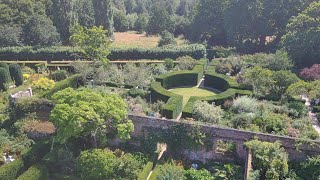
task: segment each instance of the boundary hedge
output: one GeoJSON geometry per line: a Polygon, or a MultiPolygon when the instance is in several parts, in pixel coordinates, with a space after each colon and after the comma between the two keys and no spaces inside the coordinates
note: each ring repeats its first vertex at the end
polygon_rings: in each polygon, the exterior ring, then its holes
{"type": "MultiPolygon", "coordinates": [[[[225,57],[231,55],[234,51],[234,49],[229,49],[217,47],[217,48],[207,50],[203,45],[199,44],[193,44],[180,47],[160,48],[129,48],[127,49],[123,48],[121,49],[111,48],[111,53],[108,58],[112,61],[115,60],[129,60],[150,59],[154,60],[159,59],[163,59],[167,58],[176,59],[182,56],[190,56],[196,59],[200,59],[206,56],[210,59],[214,58],[225,57]]],[[[15,61],[38,61],[43,60],[47,61],[60,60],[74,60],[83,58],[84,56],[80,49],[72,47],[62,46],[41,47],[33,46],[21,46],[19,47],[8,47],[0,48],[0,60],[15,61]]]]}

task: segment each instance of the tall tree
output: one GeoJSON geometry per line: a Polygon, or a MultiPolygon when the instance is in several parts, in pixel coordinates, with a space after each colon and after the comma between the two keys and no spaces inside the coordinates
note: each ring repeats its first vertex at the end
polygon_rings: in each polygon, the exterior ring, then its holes
{"type": "Polygon", "coordinates": [[[282,43],[283,47],[287,50],[289,54],[298,64],[303,66],[319,62],[320,57],[320,53],[319,49],[320,45],[320,2],[312,2],[310,6],[297,16],[292,18],[287,26],[287,32],[282,39],[282,43]]]}
{"type": "Polygon", "coordinates": [[[94,13],[93,4],[92,0],[75,0],[74,3],[74,8],[75,14],[74,12],[75,18],[74,16],[75,21],[82,26],[89,27],[91,27],[95,25],[95,20],[94,13]]]}
{"type": "Polygon", "coordinates": [[[224,27],[224,16],[226,8],[229,6],[229,0],[214,0],[216,1],[208,0],[202,0],[198,2],[198,3],[195,9],[195,14],[188,33],[188,38],[192,41],[198,41],[202,40],[202,41],[206,40],[211,45],[221,45],[225,46],[227,43],[226,39],[226,35],[224,27]]]}
{"type": "Polygon", "coordinates": [[[172,33],[174,30],[174,23],[170,15],[163,5],[162,7],[160,4],[155,4],[151,12],[151,16],[149,20],[149,23],[147,29],[147,34],[152,35],[159,34],[164,31],[166,30],[172,33]]]}
{"type": "Polygon", "coordinates": [[[55,26],[56,26],[59,33],[61,35],[61,39],[64,43],[68,43],[69,42],[70,32],[73,22],[72,21],[74,11],[73,10],[73,1],[71,0],[52,0],[53,3],[52,8],[53,21],[55,26]]]}
{"type": "Polygon", "coordinates": [[[112,1],[110,0],[93,0],[93,5],[95,13],[95,18],[96,26],[102,26],[107,30],[108,34],[108,36],[112,36],[114,31],[113,24],[113,18],[112,1]]]}

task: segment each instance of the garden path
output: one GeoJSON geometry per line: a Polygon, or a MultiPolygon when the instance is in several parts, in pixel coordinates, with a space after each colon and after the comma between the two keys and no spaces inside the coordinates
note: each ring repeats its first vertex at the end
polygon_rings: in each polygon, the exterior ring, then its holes
{"type": "Polygon", "coordinates": [[[308,108],[309,113],[308,111],[309,118],[312,120],[313,127],[317,132],[320,136],[320,123],[315,113],[312,112],[312,108],[311,105],[310,100],[307,96],[303,95],[302,96],[302,100],[305,100],[305,104],[308,108]]]}

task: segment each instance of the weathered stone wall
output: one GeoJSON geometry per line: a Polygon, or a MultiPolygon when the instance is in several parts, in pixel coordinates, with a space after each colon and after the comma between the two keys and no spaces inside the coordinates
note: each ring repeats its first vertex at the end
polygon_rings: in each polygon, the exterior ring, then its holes
{"type": "MultiPolygon", "coordinates": [[[[244,147],[243,143],[252,139],[257,138],[262,141],[273,142],[279,141],[287,151],[289,155],[290,160],[297,161],[303,160],[307,158],[307,156],[313,155],[320,154],[320,141],[304,141],[303,145],[297,146],[299,142],[303,142],[300,139],[293,138],[282,136],[260,133],[251,132],[247,131],[239,130],[228,128],[223,128],[215,126],[202,124],[198,127],[200,127],[201,131],[209,135],[209,138],[212,139],[213,145],[212,150],[207,151],[204,147],[197,150],[186,150],[183,152],[187,159],[192,160],[198,160],[204,162],[211,159],[218,160],[223,160],[224,157],[219,155],[215,151],[215,147],[218,140],[222,140],[226,142],[232,142],[236,144],[236,150],[237,158],[244,162],[247,158],[248,153],[246,148],[244,147]]],[[[192,128],[195,123],[189,122],[183,122],[174,120],[160,119],[139,116],[129,115],[128,117],[132,120],[135,126],[134,133],[133,131],[132,136],[135,139],[145,138],[145,132],[148,128],[153,127],[151,128],[168,129],[174,126],[183,124],[187,128],[192,128]]]]}

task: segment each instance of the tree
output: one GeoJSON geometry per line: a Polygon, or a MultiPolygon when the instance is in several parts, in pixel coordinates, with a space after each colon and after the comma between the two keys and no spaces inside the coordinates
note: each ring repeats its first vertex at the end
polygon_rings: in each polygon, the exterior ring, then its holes
{"type": "Polygon", "coordinates": [[[165,164],[160,166],[159,168],[159,172],[156,178],[158,180],[185,180],[184,173],[183,167],[178,166],[172,163],[165,163],[165,164]]]}
{"type": "Polygon", "coordinates": [[[161,37],[159,41],[158,46],[161,47],[167,45],[175,45],[178,43],[175,40],[173,35],[169,32],[165,30],[165,31],[161,33],[161,37]]]}
{"type": "Polygon", "coordinates": [[[69,41],[70,34],[71,28],[75,22],[74,23],[75,20],[71,18],[74,18],[73,13],[74,15],[73,6],[73,1],[67,0],[52,0],[53,5],[52,6],[52,12],[54,25],[55,25],[63,43],[68,43],[69,41]]]}
{"type": "Polygon", "coordinates": [[[129,134],[133,131],[133,125],[131,121],[126,119],[127,109],[126,103],[117,95],[107,95],[93,92],[92,90],[86,89],[74,90],[70,88],[55,93],[52,98],[56,104],[55,108],[51,112],[50,118],[57,128],[57,138],[60,143],[64,143],[71,138],[74,138],[90,136],[94,147],[98,147],[97,136],[100,132],[117,134],[120,138],[125,139],[130,138],[129,134]]]}
{"type": "Polygon", "coordinates": [[[231,1],[229,8],[226,10],[225,27],[228,37],[229,43],[237,48],[237,50],[245,53],[266,52],[274,51],[279,43],[281,38],[285,32],[286,26],[289,19],[293,16],[297,15],[306,5],[313,0],[291,1],[265,0],[253,0],[251,1],[231,1]],[[271,40],[267,41],[267,37],[272,37],[271,40]]]}
{"type": "Polygon", "coordinates": [[[281,143],[277,142],[273,143],[268,142],[264,142],[257,140],[251,140],[253,141],[246,142],[245,145],[247,148],[251,150],[253,158],[253,169],[256,170],[260,170],[260,179],[285,179],[285,178],[288,173],[288,155],[284,148],[282,146],[281,148],[281,143]]]}
{"type": "Polygon", "coordinates": [[[158,4],[156,4],[152,9],[148,25],[147,30],[148,31],[146,31],[148,35],[156,35],[166,30],[172,33],[174,30],[174,23],[171,18],[170,15],[166,9],[162,6],[158,4]]]}
{"type": "Polygon", "coordinates": [[[196,120],[209,123],[218,124],[222,121],[224,113],[220,106],[218,106],[212,105],[206,102],[198,101],[197,100],[194,104],[193,109],[193,116],[196,120]]]}
{"type": "Polygon", "coordinates": [[[2,67],[0,67],[0,90],[5,91],[6,91],[8,87],[8,83],[10,82],[10,75],[7,69],[6,69],[2,67]]]}
{"type": "Polygon", "coordinates": [[[4,24],[5,25],[0,26],[0,47],[17,46],[22,45],[21,39],[22,29],[20,26],[16,25],[4,24]]]}
{"type": "Polygon", "coordinates": [[[109,47],[110,43],[111,43],[109,38],[107,36],[107,31],[103,29],[101,28],[103,27],[97,27],[95,26],[91,28],[82,27],[82,26],[77,25],[72,28],[72,34],[70,38],[70,41],[76,46],[80,47],[83,52],[86,56],[87,58],[92,60],[95,62],[99,61],[103,63],[103,64],[107,64],[108,63],[108,59],[107,58],[110,53],[109,47]]]}
{"type": "Polygon", "coordinates": [[[317,156],[311,157],[308,158],[307,161],[300,163],[298,167],[299,168],[297,173],[301,178],[302,179],[318,179],[320,176],[320,157],[318,154],[317,156]]]}
{"type": "Polygon", "coordinates": [[[140,33],[143,33],[145,30],[146,32],[146,30],[148,23],[148,16],[145,14],[139,14],[134,26],[134,29],[140,33]]]}
{"type": "Polygon", "coordinates": [[[115,11],[114,15],[113,16],[114,25],[115,31],[122,32],[128,31],[129,27],[129,24],[126,14],[121,11],[115,11]]]}
{"type": "Polygon", "coordinates": [[[319,22],[320,16],[319,10],[320,8],[320,2],[313,2],[302,12],[297,16],[292,18],[289,22],[287,26],[287,33],[283,36],[282,41],[282,45],[288,52],[291,57],[295,60],[298,65],[302,65],[311,64],[318,62],[320,57],[319,46],[320,48],[320,20],[319,22]]]}
{"type": "Polygon", "coordinates": [[[275,93],[278,93],[280,95],[284,94],[289,86],[299,81],[300,80],[295,74],[290,71],[286,71],[282,70],[284,71],[277,71],[273,73],[272,77],[275,83],[272,91],[275,93]]]}
{"type": "Polygon", "coordinates": [[[107,30],[107,36],[111,37],[113,34],[114,30],[113,25],[114,27],[113,20],[113,15],[112,4],[112,0],[93,0],[93,5],[95,13],[95,18],[96,26],[101,26],[105,29],[107,30]]]}
{"type": "Polygon", "coordinates": [[[225,12],[229,5],[229,0],[214,0],[216,1],[208,0],[200,0],[196,6],[195,10],[195,14],[189,29],[187,38],[193,41],[201,41],[202,42],[206,40],[209,45],[221,45],[226,46],[227,44],[226,32],[224,28],[224,16],[225,12]]]}
{"type": "Polygon", "coordinates": [[[94,180],[107,179],[136,179],[138,174],[141,169],[141,164],[130,154],[123,154],[118,157],[112,151],[108,150],[96,149],[92,149],[94,150],[82,151],[80,155],[76,160],[77,174],[83,179],[90,179],[94,180]]]}
{"type": "Polygon", "coordinates": [[[39,45],[47,46],[58,45],[60,42],[60,38],[56,28],[53,24],[51,20],[47,17],[43,15],[33,15],[25,25],[23,29],[24,35],[24,43],[32,46],[39,45]]]}
{"type": "Polygon", "coordinates": [[[257,67],[250,68],[246,70],[244,74],[245,82],[253,86],[253,90],[255,94],[260,95],[265,95],[269,93],[272,88],[274,81],[272,77],[273,73],[272,71],[256,66],[257,67]]]}
{"type": "Polygon", "coordinates": [[[320,64],[314,64],[312,67],[308,68],[301,69],[303,70],[300,73],[300,75],[303,79],[308,80],[320,80],[320,64]]]}
{"type": "Polygon", "coordinates": [[[76,21],[79,25],[87,27],[91,27],[95,25],[95,18],[94,13],[93,4],[92,0],[74,0],[73,6],[74,8],[74,13],[72,13],[76,16],[72,18],[76,21]]]}
{"type": "Polygon", "coordinates": [[[320,96],[320,81],[318,80],[316,81],[307,82],[303,81],[299,81],[295,83],[290,85],[287,90],[286,92],[288,96],[295,97],[302,95],[306,95],[310,98],[318,98],[316,97],[320,96]]]}

